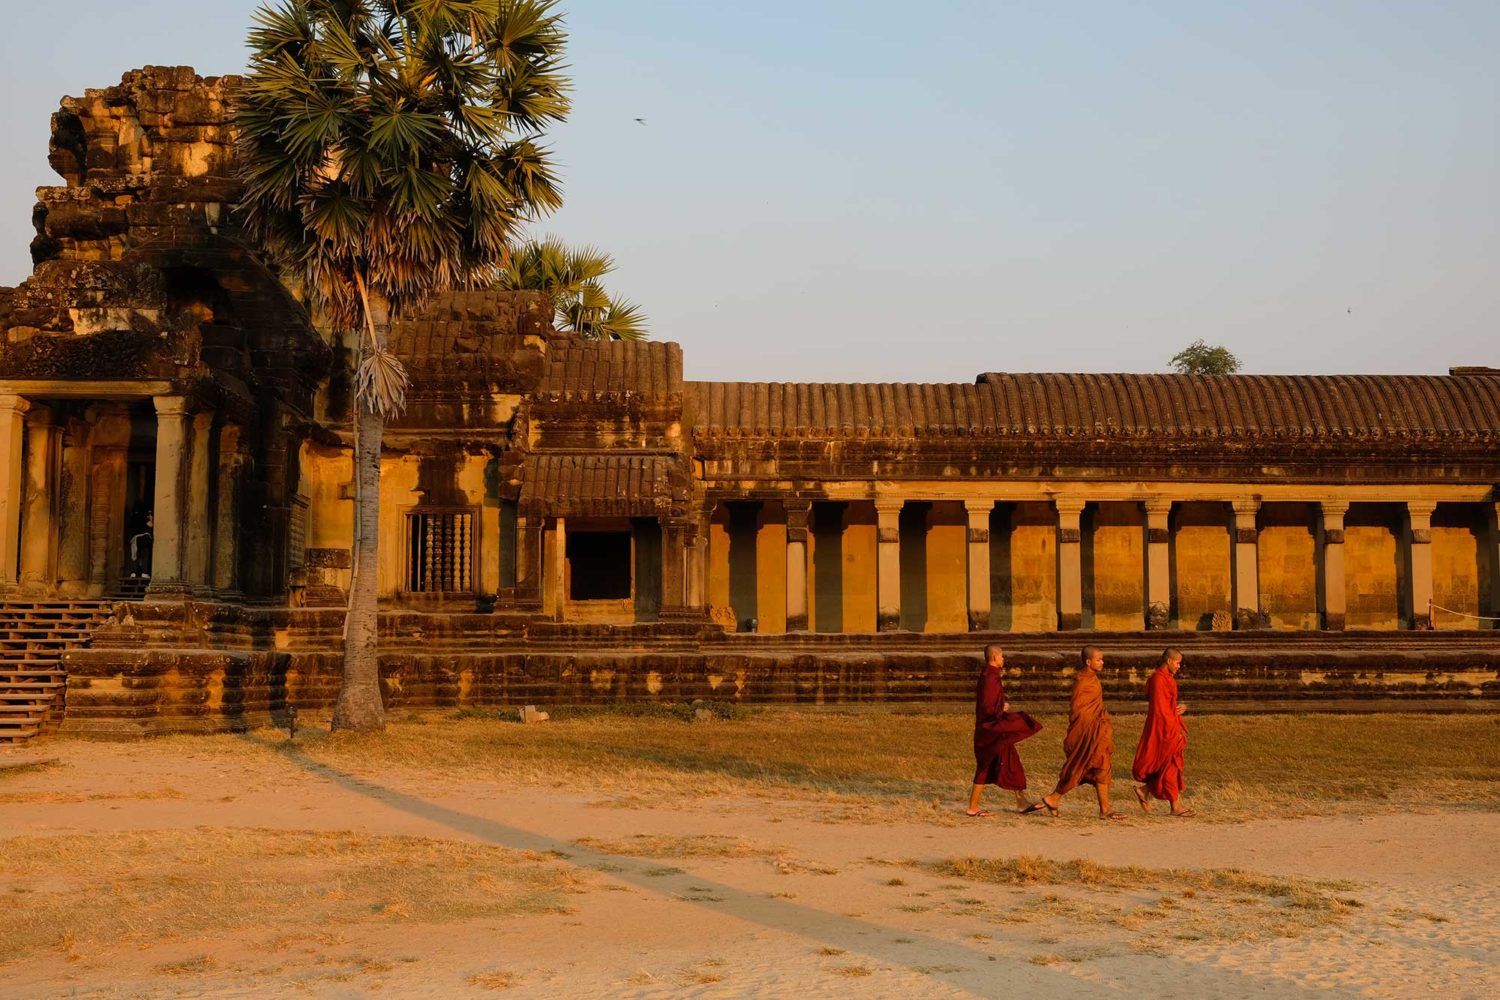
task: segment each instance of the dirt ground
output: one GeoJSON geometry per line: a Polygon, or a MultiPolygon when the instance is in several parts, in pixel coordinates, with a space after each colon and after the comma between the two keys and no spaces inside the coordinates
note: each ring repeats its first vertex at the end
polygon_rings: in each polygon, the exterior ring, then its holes
{"type": "MultiPolygon", "coordinates": [[[[1086,788],[1066,798],[1062,819],[1005,815],[971,821],[959,813],[967,772],[963,746],[940,749],[965,723],[961,712],[925,717],[870,716],[822,723],[888,763],[856,782],[846,773],[736,774],[693,755],[720,741],[754,761],[756,741],[821,723],[787,712],[703,723],[619,718],[522,726],[481,719],[396,722],[388,740],[405,758],[311,731],[290,744],[282,731],[116,745],[55,739],[0,753],[0,997],[404,997],[505,996],[1088,997],[1150,993],[1163,997],[1500,996],[1500,818],[1496,720],[1332,722],[1301,735],[1331,759],[1347,752],[1348,734],[1391,725],[1390,746],[1431,733],[1484,746],[1404,785],[1400,759],[1364,750],[1366,776],[1391,792],[1293,798],[1234,788],[1218,773],[1196,785],[1206,815],[1192,821],[1140,815],[1128,793],[1129,739],[1121,740],[1115,779],[1128,822],[1097,821],[1086,788]],[[577,750],[607,762],[627,744],[643,769],[577,770],[577,750]],[[949,757],[954,778],[945,794],[930,794],[949,757]]],[[[1046,784],[1058,726],[1023,747],[1036,790],[1046,784]]],[[[1203,757],[1230,760],[1240,721],[1215,729],[1204,720],[1203,757]]],[[[1316,751],[1304,750],[1297,781],[1320,774],[1316,751]]]]}

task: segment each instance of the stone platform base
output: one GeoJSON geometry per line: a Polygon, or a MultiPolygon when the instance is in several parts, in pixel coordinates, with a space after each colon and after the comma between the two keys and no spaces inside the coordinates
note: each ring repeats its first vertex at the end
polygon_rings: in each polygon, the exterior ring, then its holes
{"type": "MultiPolygon", "coordinates": [[[[970,700],[983,644],[998,641],[1006,651],[1007,688],[1011,701],[1039,708],[1065,706],[1082,644],[1098,644],[1105,650],[1107,695],[1120,712],[1141,701],[1144,683],[1165,644],[1182,648],[1186,665],[1179,679],[1183,699],[1201,712],[1222,704],[1226,710],[1411,710],[1487,706],[1500,712],[1500,632],[1347,633],[1140,633],[780,635],[728,635],[716,629],[664,626],[577,626],[499,621],[486,617],[403,614],[382,621],[382,679],[386,704],[396,710],[600,705],[721,699],[738,703],[841,707],[889,704],[956,704],[970,700]]],[[[331,707],[339,687],[338,612],[276,612],[254,628],[217,632],[245,648],[126,648],[105,643],[66,654],[68,685],[64,733],[114,738],[181,732],[237,731],[281,721],[288,704],[307,711],[331,707]]]]}

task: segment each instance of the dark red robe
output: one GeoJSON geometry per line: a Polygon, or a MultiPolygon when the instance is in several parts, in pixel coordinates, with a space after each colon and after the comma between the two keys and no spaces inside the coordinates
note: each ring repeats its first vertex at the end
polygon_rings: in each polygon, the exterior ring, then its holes
{"type": "Polygon", "coordinates": [[[993,784],[1007,790],[1024,790],[1027,786],[1026,776],[1016,748],[1017,743],[1034,735],[1043,727],[1029,714],[1002,711],[1006,701],[999,669],[985,666],[981,671],[976,690],[974,749],[976,764],[974,784],[993,784]]]}
{"type": "Polygon", "coordinates": [[[1180,797],[1185,788],[1184,773],[1184,755],[1186,744],[1186,724],[1177,711],[1178,686],[1174,676],[1166,666],[1160,666],[1149,679],[1147,687],[1148,703],[1143,732],[1135,755],[1132,772],[1135,779],[1144,783],[1154,798],[1171,801],[1180,797]]]}

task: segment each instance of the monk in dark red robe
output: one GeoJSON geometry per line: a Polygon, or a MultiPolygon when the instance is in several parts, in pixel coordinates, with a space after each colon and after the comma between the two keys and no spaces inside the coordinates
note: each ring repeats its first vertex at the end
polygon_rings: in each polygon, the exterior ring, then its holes
{"type": "Polygon", "coordinates": [[[1181,807],[1180,798],[1185,789],[1184,766],[1187,728],[1183,717],[1185,706],[1179,703],[1176,676],[1182,664],[1182,653],[1171,647],[1164,651],[1159,666],[1147,681],[1148,702],[1143,731],[1134,760],[1132,772],[1136,781],[1135,794],[1143,810],[1151,812],[1151,798],[1168,801],[1174,816],[1187,817],[1195,814],[1193,810],[1181,807]]]}
{"type": "Polygon", "coordinates": [[[1004,657],[999,645],[990,645],[985,648],[985,662],[977,682],[973,744],[976,766],[967,814],[973,818],[992,814],[979,806],[984,787],[990,784],[1015,792],[1018,811],[1023,811],[1030,805],[1024,793],[1028,782],[1015,744],[1040,732],[1041,724],[1028,714],[1011,712],[1002,684],[1004,657]]]}
{"type": "Polygon", "coordinates": [[[1025,811],[1032,812],[1044,810],[1057,817],[1062,796],[1082,784],[1091,784],[1095,788],[1101,819],[1119,819],[1124,818],[1110,807],[1109,792],[1112,781],[1113,724],[1104,704],[1100,675],[1105,662],[1102,651],[1096,646],[1086,646],[1081,653],[1082,666],[1072,692],[1068,729],[1064,739],[1065,759],[1055,791],[1025,811]]]}

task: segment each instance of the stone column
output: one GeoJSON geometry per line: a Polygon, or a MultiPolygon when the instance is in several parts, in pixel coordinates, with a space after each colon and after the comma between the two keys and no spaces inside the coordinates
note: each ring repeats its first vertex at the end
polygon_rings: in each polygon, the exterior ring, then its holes
{"type": "Polygon", "coordinates": [[[566,532],[565,519],[560,517],[552,520],[545,529],[543,543],[545,566],[543,581],[542,612],[557,621],[563,620],[567,592],[566,569],[566,532]]]}
{"type": "MultiPolygon", "coordinates": [[[[1488,554],[1491,575],[1490,579],[1491,585],[1488,610],[1485,614],[1494,618],[1500,618],[1500,501],[1487,505],[1489,535],[1488,554]]],[[[1500,621],[1478,622],[1478,627],[1500,630],[1500,621]]]]}
{"type": "Polygon", "coordinates": [[[1234,544],[1233,573],[1233,588],[1235,615],[1235,627],[1241,629],[1261,627],[1258,572],[1258,541],[1257,516],[1260,503],[1258,499],[1232,501],[1234,544]]]}
{"type": "Polygon", "coordinates": [[[1171,624],[1170,537],[1170,516],[1173,500],[1158,497],[1146,500],[1144,504],[1147,526],[1147,616],[1146,625],[1148,629],[1168,629],[1171,624]]]}
{"type": "Polygon", "coordinates": [[[1078,630],[1082,624],[1082,574],[1081,515],[1087,501],[1075,498],[1057,497],[1054,502],[1058,515],[1058,600],[1059,628],[1063,630],[1078,630]]]}
{"type": "Polygon", "coordinates": [[[1349,503],[1336,501],[1324,501],[1320,504],[1323,524],[1323,582],[1322,607],[1323,627],[1327,630],[1341,631],[1345,628],[1346,602],[1344,555],[1344,519],[1349,507],[1349,503]]]}
{"type": "Polygon", "coordinates": [[[71,597],[82,597],[88,593],[90,582],[90,509],[89,496],[91,455],[88,424],[76,420],[70,422],[63,432],[60,495],[59,553],[58,560],[59,594],[71,597]]]}
{"type": "Polygon", "coordinates": [[[219,439],[216,502],[214,525],[212,586],[219,596],[236,599],[242,596],[239,579],[240,477],[245,458],[241,451],[243,439],[242,429],[237,424],[227,423],[219,429],[219,439]]]}
{"type": "Polygon", "coordinates": [[[189,443],[192,419],[186,410],[186,400],[179,395],[154,398],[157,415],[155,490],[152,515],[153,521],[152,575],[148,592],[154,596],[182,596],[186,591],[183,566],[185,463],[184,458],[189,443]]]}
{"type": "Polygon", "coordinates": [[[786,564],[786,632],[805,632],[808,627],[808,558],[807,545],[808,523],[811,505],[810,501],[793,499],[785,502],[787,523],[786,564]]]}
{"type": "Polygon", "coordinates": [[[20,519],[24,473],[23,465],[24,415],[30,408],[29,402],[15,395],[0,395],[0,589],[13,589],[18,581],[20,519]]]}
{"type": "Polygon", "coordinates": [[[693,533],[688,539],[687,562],[687,592],[686,605],[694,611],[706,613],[709,604],[707,592],[709,529],[710,514],[705,513],[703,517],[693,525],[693,533]]]}
{"type": "Polygon", "coordinates": [[[28,590],[50,590],[56,582],[55,565],[57,530],[54,506],[56,498],[55,479],[53,469],[62,430],[53,425],[50,409],[42,407],[33,409],[26,417],[26,449],[21,538],[21,584],[28,590]]]}
{"type": "Polygon", "coordinates": [[[991,597],[990,562],[990,518],[995,505],[993,500],[964,502],[967,515],[968,622],[970,631],[987,631],[990,627],[991,597]]]}
{"type": "Polygon", "coordinates": [[[687,527],[677,522],[661,522],[661,593],[660,614],[666,617],[680,617],[687,605],[687,564],[689,560],[687,527]]]}
{"type": "Polygon", "coordinates": [[[899,630],[901,617],[900,553],[899,517],[905,501],[898,499],[881,498],[875,501],[877,516],[877,630],[882,632],[899,630]]]}
{"type": "Polygon", "coordinates": [[[185,549],[183,558],[185,582],[197,593],[206,594],[211,584],[212,574],[212,544],[213,532],[210,507],[212,464],[213,413],[194,414],[191,421],[192,436],[188,466],[188,487],[185,508],[185,549]]]}
{"type": "Polygon", "coordinates": [[[1427,501],[1411,501],[1406,504],[1408,519],[1408,536],[1410,559],[1411,627],[1415,629],[1427,629],[1431,627],[1431,605],[1433,598],[1433,576],[1431,519],[1436,503],[1427,501]]]}
{"type": "Polygon", "coordinates": [[[544,565],[544,553],[543,520],[534,516],[525,516],[518,513],[516,527],[516,572],[515,605],[520,610],[536,611],[541,609],[543,597],[544,565]]]}

